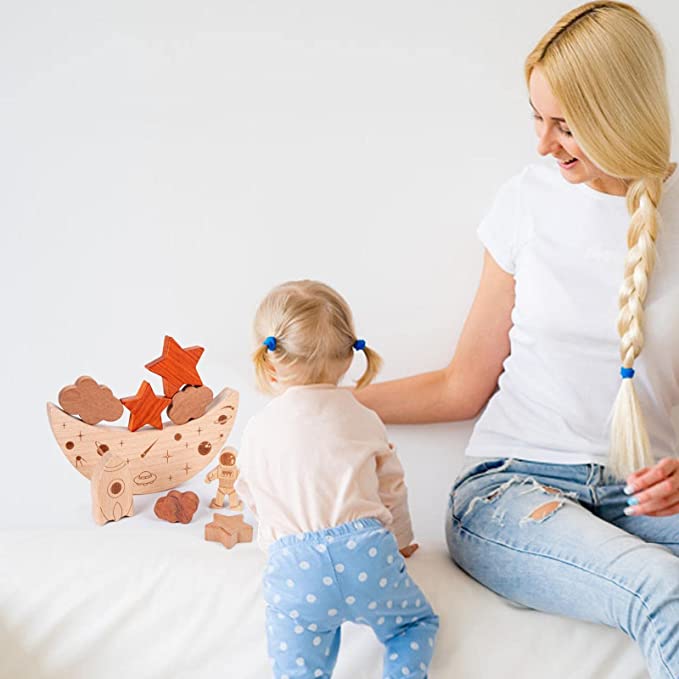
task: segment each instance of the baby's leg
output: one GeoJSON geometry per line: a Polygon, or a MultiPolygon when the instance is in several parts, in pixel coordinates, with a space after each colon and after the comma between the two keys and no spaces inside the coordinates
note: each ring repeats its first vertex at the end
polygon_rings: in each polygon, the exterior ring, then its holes
{"type": "Polygon", "coordinates": [[[329,557],[323,533],[300,536],[306,539],[288,538],[272,546],[264,578],[264,592],[266,607],[268,646],[274,675],[277,679],[293,678],[328,679],[331,675],[336,662],[340,641],[340,627],[343,620],[343,601],[338,587],[332,562],[329,557]]]}
{"type": "Polygon", "coordinates": [[[266,611],[268,650],[274,677],[281,679],[303,678],[326,679],[331,677],[336,662],[340,641],[340,627],[319,629],[318,624],[308,623],[305,628],[299,620],[267,604],[266,611]]]}
{"type": "Polygon", "coordinates": [[[386,529],[381,527],[366,533],[357,533],[351,540],[337,541],[332,545],[331,555],[336,564],[338,579],[347,610],[347,618],[371,626],[380,640],[385,646],[384,677],[389,679],[396,678],[425,679],[432,656],[435,638],[438,628],[438,619],[420,588],[412,581],[407,572],[404,558],[400,555],[394,535],[386,529]]]}
{"type": "MultiPolygon", "coordinates": [[[[368,618],[377,636],[386,647],[384,659],[384,678],[405,677],[426,679],[429,665],[431,661],[439,621],[426,598],[417,585],[413,583],[403,565],[399,564],[398,568],[388,571],[385,575],[389,581],[385,588],[386,599],[372,601],[378,605],[370,610],[373,619],[368,618]]],[[[403,557],[399,554],[395,559],[394,565],[403,557]]]]}

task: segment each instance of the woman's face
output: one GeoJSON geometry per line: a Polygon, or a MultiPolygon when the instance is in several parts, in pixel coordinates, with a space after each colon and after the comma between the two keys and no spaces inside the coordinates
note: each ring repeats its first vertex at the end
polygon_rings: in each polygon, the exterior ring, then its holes
{"type": "Polygon", "coordinates": [[[535,121],[535,128],[538,139],[537,151],[541,156],[551,155],[556,159],[563,177],[572,184],[585,183],[595,190],[616,195],[625,195],[626,187],[623,181],[606,174],[591,161],[587,157],[577,144],[562,113],[560,105],[554,96],[540,68],[536,66],[531,73],[529,84],[530,101],[535,121]]]}

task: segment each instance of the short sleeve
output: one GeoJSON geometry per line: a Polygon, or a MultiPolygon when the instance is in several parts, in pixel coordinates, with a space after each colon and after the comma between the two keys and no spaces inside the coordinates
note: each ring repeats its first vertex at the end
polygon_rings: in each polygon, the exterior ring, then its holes
{"type": "Polygon", "coordinates": [[[490,209],[482,220],[477,230],[477,234],[482,243],[500,267],[507,272],[513,275],[516,269],[516,259],[519,227],[522,220],[520,195],[521,175],[517,175],[502,186],[497,193],[490,209]]]}

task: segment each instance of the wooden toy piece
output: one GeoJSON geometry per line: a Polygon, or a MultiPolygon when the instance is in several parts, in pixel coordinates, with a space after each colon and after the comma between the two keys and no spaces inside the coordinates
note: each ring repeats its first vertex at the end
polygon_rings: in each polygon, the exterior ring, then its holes
{"type": "Polygon", "coordinates": [[[82,420],[88,424],[93,425],[103,420],[114,421],[118,420],[123,414],[123,406],[119,399],[115,397],[110,389],[103,385],[99,385],[93,378],[86,376],[82,376],[76,379],[75,384],[62,388],[58,396],[58,400],[63,410],[72,415],[79,415],[82,420]]]}
{"type": "Polygon", "coordinates": [[[147,381],[143,381],[136,395],[132,397],[128,397],[121,399],[124,406],[130,410],[130,417],[128,425],[128,429],[134,433],[147,423],[158,429],[163,429],[161,414],[171,401],[171,399],[163,397],[156,396],[151,386],[147,381]]]}
{"type": "Polygon", "coordinates": [[[174,523],[188,524],[192,519],[199,505],[199,498],[193,491],[181,492],[174,490],[167,495],[158,499],[154,506],[154,512],[158,518],[174,523]]]}
{"type": "Polygon", "coordinates": [[[229,516],[218,514],[214,514],[212,522],[205,525],[205,540],[210,541],[221,542],[227,549],[231,549],[235,544],[240,543],[252,542],[253,536],[253,530],[252,526],[244,522],[243,515],[241,514],[229,516]]]}
{"type": "Polygon", "coordinates": [[[93,515],[97,524],[102,525],[110,521],[117,521],[126,516],[132,516],[134,512],[134,505],[131,474],[127,461],[112,452],[108,452],[101,458],[91,477],[91,490],[93,515]]]}
{"type": "Polygon", "coordinates": [[[185,386],[182,390],[178,392],[173,396],[172,401],[167,411],[168,416],[172,422],[179,425],[202,416],[206,409],[213,399],[213,392],[208,386],[185,386]]]}
{"type": "Polygon", "coordinates": [[[147,369],[163,377],[163,386],[165,397],[172,398],[183,385],[202,386],[202,381],[195,367],[205,348],[197,346],[182,348],[171,336],[165,336],[162,356],[146,364],[147,369]]]}
{"type": "Polygon", "coordinates": [[[233,548],[238,542],[238,536],[237,532],[232,533],[225,530],[216,523],[215,522],[211,522],[205,525],[205,540],[210,541],[219,542],[229,549],[233,548]]]}
{"type": "Polygon", "coordinates": [[[229,496],[229,509],[236,510],[242,510],[243,504],[234,488],[235,482],[239,475],[239,471],[236,465],[236,458],[237,452],[235,448],[230,447],[226,447],[221,453],[219,457],[219,464],[208,473],[205,478],[206,484],[218,479],[218,487],[215,498],[210,503],[210,508],[223,508],[225,495],[229,496]]]}
{"type": "Polygon", "coordinates": [[[158,493],[172,489],[184,483],[206,468],[226,442],[234,424],[238,406],[238,392],[227,388],[218,394],[203,416],[182,425],[167,423],[161,431],[147,427],[133,433],[124,427],[101,425],[91,426],[67,414],[51,402],[46,405],[52,431],[63,453],[78,472],[90,479],[102,455],[110,450],[129,462],[134,494],[158,493]]]}

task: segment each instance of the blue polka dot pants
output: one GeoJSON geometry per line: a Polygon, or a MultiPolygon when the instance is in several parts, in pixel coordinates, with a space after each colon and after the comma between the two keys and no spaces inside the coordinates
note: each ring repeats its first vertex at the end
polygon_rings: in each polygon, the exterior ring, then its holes
{"type": "Polygon", "coordinates": [[[269,558],[264,578],[269,653],[276,679],[296,679],[303,678],[326,679],[331,677],[339,649],[341,624],[346,621],[369,625],[385,646],[384,679],[426,679],[438,625],[438,619],[419,587],[409,578],[403,557],[399,553],[394,536],[377,519],[362,519],[321,531],[280,538],[269,549],[269,558]]]}

